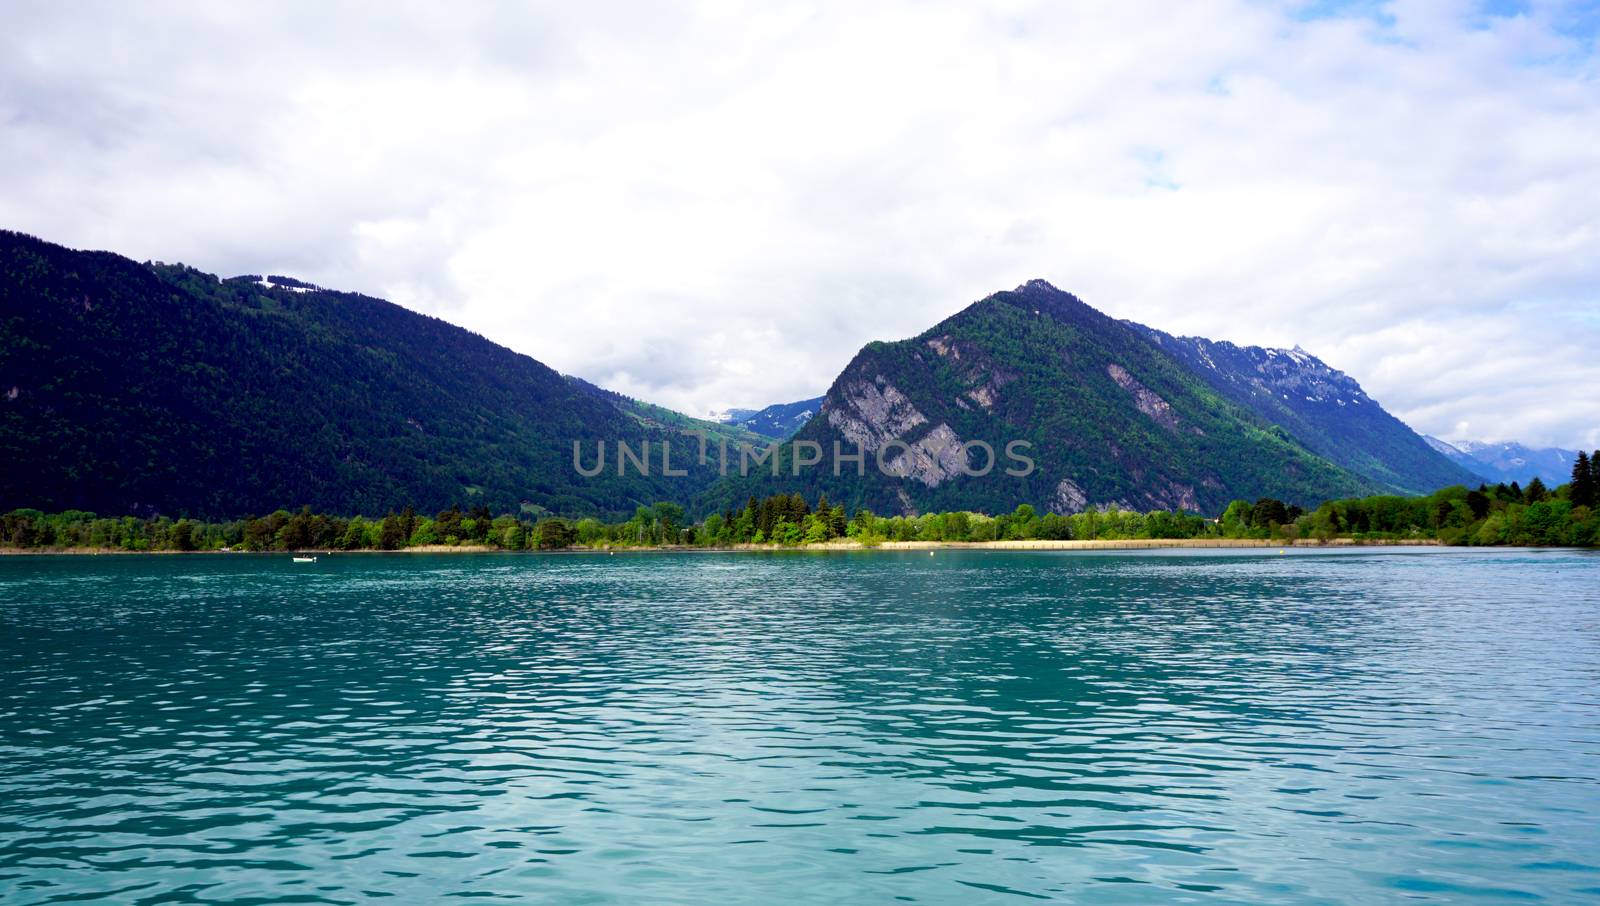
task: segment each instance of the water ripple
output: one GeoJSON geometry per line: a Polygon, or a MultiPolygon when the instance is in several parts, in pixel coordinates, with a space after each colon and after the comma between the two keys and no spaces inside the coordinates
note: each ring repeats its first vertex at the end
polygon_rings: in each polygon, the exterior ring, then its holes
{"type": "Polygon", "coordinates": [[[1570,901],[1600,896],[1600,556],[1526,551],[1266,555],[1185,551],[1113,555],[1039,553],[914,555],[344,556],[302,568],[281,557],[0,558],[0,901],[352,903],[470,897],[567,903],[1008,902],[1019,898],[1114,903],[1570,901]]]}

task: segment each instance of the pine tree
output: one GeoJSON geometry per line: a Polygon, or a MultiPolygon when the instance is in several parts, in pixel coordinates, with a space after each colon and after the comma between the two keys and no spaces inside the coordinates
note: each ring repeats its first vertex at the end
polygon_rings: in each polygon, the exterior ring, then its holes
{"type": "Polygon", "coordinates": [[[1547,488],[1539,477],[1535,476],[1531,480],[1524,492],[1524,500],[1530,504],[1537,503],[1544,500],[1548,495],[1547,488]]]}
{"type": "Polygon", "coordinates": [[[869,509],[863,508],[858,508],[853,521],[855,524],[858,532],[864,534],[870,533],[873,526],[874,515],[869,509]]]}
{"type": "Polygon", "coordinates": [[[472,535],[474,540],[481,542],[486,540],[494,518],[487,504],[477,503],[469,509],[467,516],[474,521],[472,535]]]}
{"type": "Polygon", "coordinates": [[[775,496],[769,496],[762,501],[759,508],[756,524],[757,529],[764,539],[770,540],[773,528],[781,517],[777,503],[779,498],[775,496]]]}
{"type": "Polygon", "coordinates": [[[1572,470],[1569,498],[1574,507],[1584,506],[1593,507],[1595,503],[1595,479],[1592,460],[1586,452],[1579,451],[1572,470]]]}
{"type": "Polygon", "coordinates": [[[848,523],[843,505],[834,505],[828,512],[830,532],[835,537],[842,537],[847,533],[848,523]]]}
{"type": "Polygon", "coordinates": [[[1466,496],[1465,501],[1471,512],[1474,520],[1485,519],[1490,509],[1490,497],[1481,489],[1469,492],[1466,496]]]}

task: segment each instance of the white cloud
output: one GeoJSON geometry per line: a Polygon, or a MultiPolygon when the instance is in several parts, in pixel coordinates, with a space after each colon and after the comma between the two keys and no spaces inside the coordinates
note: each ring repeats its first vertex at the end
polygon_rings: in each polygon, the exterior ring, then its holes
{"type": "Polygon", "coordinates": [[[731,4],[394,7],[9,4],[0,11],[0,223],[58,241],[229,272],[276,272],[383,296],[454,321],[559,368],[693,413],[818,394],[865,341],[909,336],[986,293],[1041,275],[1108,312],[1183,333],[1307,348],[1354,375],[1387,407],[1426,432],[1600,447],[1600,221],[1600,81],[1593,26],[1578,7],[1536,3],[1513,17],[1454,2],[1393,2],[1367,15],[1306,15],[1306,5],[1217,0],[1198,4],[825,4],[757,9],[731,4]]]}

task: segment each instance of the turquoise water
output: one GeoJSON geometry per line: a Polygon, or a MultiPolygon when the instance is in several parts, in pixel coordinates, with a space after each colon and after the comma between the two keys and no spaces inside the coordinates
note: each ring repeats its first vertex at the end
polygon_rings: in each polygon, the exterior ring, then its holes
{"type": "Polygon", "coordinates": [[[433,902],[461,896],[554,903],[999,903],[1035,898],[1104,904],[1600,901],[1600,556],[1573,552],[1183,552],[1136,554],[1019,553],[538,556],[339,555],[305,566],[281,557],[0,557],[0,901],[22,903],[101,898],[111,902],[433,902]]]}

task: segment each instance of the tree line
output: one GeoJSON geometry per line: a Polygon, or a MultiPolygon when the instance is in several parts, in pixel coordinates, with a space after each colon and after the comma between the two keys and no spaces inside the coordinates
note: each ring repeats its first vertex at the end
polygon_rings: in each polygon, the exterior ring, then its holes
{"type": "Polygon", "coordinates": [[[1524,487],[1517,482],[1478,486],[1475,490],[1456,485],[1422,497],[1378,496],[1325,502],[1314,511],[1275,528],[1280,535],[1324,540],[1341,537],[1371,540],[1434,538],[1449,545],[1516,546],[1594,546],[1600,542],[1600,450],[1592,454],[1580,453],[1574,463],[1571,481],[1552,489],[1536,476],[1524,487]]]}
{"type": "Polygon", "coordinates": [[[797,493],[748,498],[744,506],[690,521],[683,506],[667,501],[639,507],[626,521],[494,514],[482,503],[420,515],[412,507],[377,518],[282,510],[260,517],[223,522],[168,518],[102,517],[81,510],[52,514],[22,508],[0,516],[0,548],[177,551],[393,550],[466,546],[516,551],[578,548],[783,546],[794,547],[846,540],[869,546],[891,541],[976,542],[1011,540],[1098,540],[1240,538],[1281,540],[1350,538],[1367,541],[1433,539],[1452,545],[1596,545],[1600,540],[1600,453],[1578,455],[1570,482],[1551,490],[1538,477],[1527,483],[1449,487],[1425,496],[1380,495],[1327,501],[1309,512],[1270,497],[1232,501],[1217,520],[1182,511],[1133,512],[1113,507],[1066,514],[1038,511],[1027,503],[998,516],[969,511],[883,516],[861,508],[852,515],[823,495],[813,504],[797,493]]]}
{"type": "Polygon", "coordinates": [[[1025,504],[998,516],[966,511],[883,517],[863,508],[851,516],[824,496],[811,505],[800,494],[779,494],[749,499],[742,509],[712,514],[697,522],[686,519],[684,507],[667,501],[640,507],[625,521],[548,517],[531,520],[506,514],[493,516],[486,506],[454,507],[428,517],[409,508],[377,519],[280,510],[262,517],[224,522],[169,518],[103,517],[79,510],[49,515],[33,509],[17,509],[0,517],[0,546],[13,549],[62,549],[156,551],[398,550],[439,547],[483,547],[506,550],[548,550],[573,548],[770,545],[793,547],[848,539],[869,546],[889,541],[983,541],[1041,539],[1192,538],[1218,534],[1215,523],[1192,513],[1093,510],[1071,515],[1039,512],[1025,504]]]}

